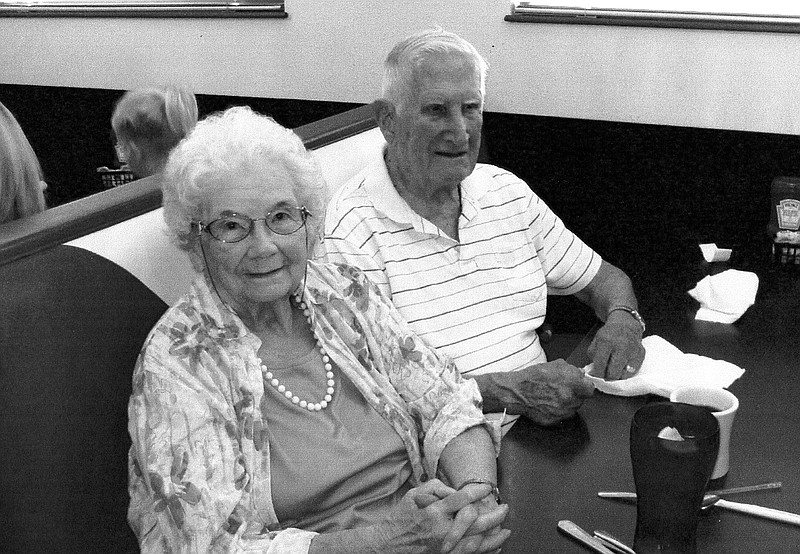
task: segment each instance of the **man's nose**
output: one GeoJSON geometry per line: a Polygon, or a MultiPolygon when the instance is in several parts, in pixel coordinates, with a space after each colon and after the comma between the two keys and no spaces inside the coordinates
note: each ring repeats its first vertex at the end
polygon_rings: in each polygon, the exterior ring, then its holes
{"type": "Polygon", "coordinates": [[[467,117],[459,111],[451,114],[449,121],[449,128],[453,135],[453,139],[457,142],[466,142],[469,137],[469,123],[467,117]]]}

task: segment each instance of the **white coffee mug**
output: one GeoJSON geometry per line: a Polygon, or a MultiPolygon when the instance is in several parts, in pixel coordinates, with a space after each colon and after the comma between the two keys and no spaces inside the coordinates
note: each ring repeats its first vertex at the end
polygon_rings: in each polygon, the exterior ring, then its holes
{"type": "Polygon", "coordinates": [[[720,436],[718,456],[711,476],[712,480],[717,479],[727,474],[729,470],[729,451],[732,426],[739,404],[738,398],[726,389],[713,387],[690,386],[677,389],[671,393],[670,398],[671,402],[678,402],[707,407],[719,422],[720,436]]]}

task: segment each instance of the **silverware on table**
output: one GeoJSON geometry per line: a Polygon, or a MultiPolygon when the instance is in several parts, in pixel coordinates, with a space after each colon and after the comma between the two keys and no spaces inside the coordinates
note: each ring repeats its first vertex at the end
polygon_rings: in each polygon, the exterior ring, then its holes
{"type": "Polygon", "coordinates": [[[704,505],[707,500],[710,505],[729,510],[791,524],[800,526],[800,514],[793,513],[757,505],[730,501],[720,498],[719,496],[710,494],[704,497],[704,505]]]}
{"type": "Polygon", "coordinates": [[[606,531],[598,530],[594,530],[594,536],[602,541],[607,546],[611,549],[621,554],[636,554],[634,550],[626,545],[621,541],[606,531]]]}
{"type": "MultiPolygon", "coordinates": [[[[708,491],[707,494],[712,495],[722,496],[741,493],[781,488],[783,482],[771,482],[762,484],[737,487],[708,491]]],[[[599,491],[598,496],[603,498],[620,499],[636,499],[636,493],[630,492],[608,491],[599,491]]]]}
{"type": "Polygon", "coordinates": [[[562,520],[558,522],[558,529],[574,538],[586,546],[599,553],[604,554],[616,554],[618,553],[610,549],[599,539],[591,535],[570,520],[562,520]]]}
{"type": "MultiPolygon", "coordinates": [[[[702,504],[702,509],[706,510],[714,506],[721,508],[794,525],[800,526],[800,514],[779,510],[758,505],[730,501],[722,498],[721,495],[740,493],[771,489],[777,489],[781,487],[781,482],[775,482],[757,485],[737,487],[710,491],[705,495],[702,504]]],[[[602,498],[613,499],[636,500],[636,493],[617,491],[602,491],[597,494],[602,498]]]]}

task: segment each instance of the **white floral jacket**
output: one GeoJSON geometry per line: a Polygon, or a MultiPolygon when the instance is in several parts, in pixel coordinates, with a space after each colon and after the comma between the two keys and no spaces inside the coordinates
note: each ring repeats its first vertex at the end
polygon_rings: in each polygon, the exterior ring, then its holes
{"type": "MultiPolygon", "coordinates": [[[[129,404],[129,431],[133,442],[129,457],[129,521],[138,538],[143,552],[306,552],[316,533],[293,528],[281,529],[271,499],[270,450],[262,409],[264,378],[257,353],[261,341],[211,292],[206,277],[198,277],[189,293],[163,315],[146,341],[133,372],[133,391],[129,404]]],[[[470,427],[485,425],[499,450],[499,428],[482,417],[480,393],[473,380],[462,379],[454,364],[418,339],[391,304],[359,270],[349,266],[309,262],[305,294],[316,332],[329,355],[369,402],[393,427],[405,443],[416,483],[435,475],[440,454],[450,440],[470,427]]]]}

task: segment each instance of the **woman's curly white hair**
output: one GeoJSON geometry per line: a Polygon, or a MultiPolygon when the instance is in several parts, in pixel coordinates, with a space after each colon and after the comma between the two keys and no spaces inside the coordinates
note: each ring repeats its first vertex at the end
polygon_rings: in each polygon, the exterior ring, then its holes
{"type": "MultiPolygon", "coordinates": [[[[214,184],[226,175],[241,168],[262,167],[265,159],[283,167],[293,176],[294,193],[300,204],[306,207],[311,216],[307,220],[310,249],[319,239],[327,197],[327,189],[319,164],[294,132],[280,125],[270,117],[255,112],[247,106],[237,106],[209,116],[198,123],[192,131],[172,152],[164,172],[163,193],[164,220],[179,248],[192,252],[197,236],[193,223],[201,220],[203,207],[214,184]]],[[[269,192],[265,183],[265,195],[269,192]]]]}

